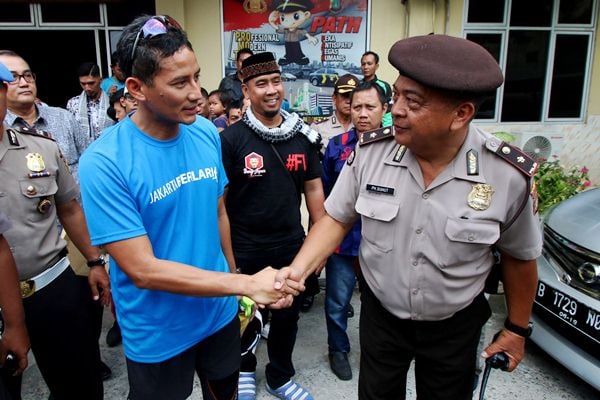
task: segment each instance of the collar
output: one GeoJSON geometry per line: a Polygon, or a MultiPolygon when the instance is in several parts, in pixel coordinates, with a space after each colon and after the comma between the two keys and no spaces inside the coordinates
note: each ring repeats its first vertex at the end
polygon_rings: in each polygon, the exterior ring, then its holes
{"type": "MultiPolygon", "coordinates": [[[[373,77],[374,78],[369,81],[375,81],[375,83],[378,79],[377,75],[375,74],[374,73],[373,77]]],[[[367,82],[364,78],[363,76],[363,79],[361,83],[367,82]]]]}
{"type": "MultiPolygon", "coordinates": [[[[5,123],[9,126],[15,126],[15,124],[24,126],[29,127],[29,124],[21,117],[17,115],[13,112],[7,108],[7,111],[5,119],[5,123]]],[[[40,121],[45,122],[44,112],[42,111],[45,107],[40,107],[36,104],[34,104],[36,111],[37,116],[32,126],[36,125],[40,121]]]]}
{"type": "MultiPolygon", "coordinates": [[[[436,180],[444,175],[446,181],[450,175],[454,178],[479,183],[485,183],[486,179],[482,172],[483,152],[487,151],[485,148],[485,143],[486,137],[483,133],[471,125],[464,142],[454,159],[436,180]],[[476,156],[476,174],[469,174],[468,156],[471,150],[476,156]]],[[[387,165],[403,167],[408,168],[414,176],[421,176],[420,168],[416,159],[409,148],[402,149],[400,144],[395,144],[392,151],[385,157],[384,162],[387,165]]]]}

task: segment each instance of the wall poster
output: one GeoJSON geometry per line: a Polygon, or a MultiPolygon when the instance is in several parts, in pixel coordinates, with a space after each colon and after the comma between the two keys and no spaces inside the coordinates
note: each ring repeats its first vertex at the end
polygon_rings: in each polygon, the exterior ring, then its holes
{"type": "Polygon", "coordinates": [[[368,0],[222,0],[223,30],[223,41],[225,74],[235,73],[235,61],[237,50],[243,48],[249,48],[255,52],[273,52],[281,68],[289,109],[305,116],[329,115],[333,112],[331,96],[333,87],[339,76],[350,72],[362,80],[360,57],[367,50],[368,0]]]}

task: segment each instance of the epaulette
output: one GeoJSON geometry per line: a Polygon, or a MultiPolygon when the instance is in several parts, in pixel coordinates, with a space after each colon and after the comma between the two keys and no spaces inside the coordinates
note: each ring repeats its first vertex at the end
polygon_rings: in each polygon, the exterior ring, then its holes
{"type": "Polygon", "coordinates": [[[517,147],[503,142],[496,138],[490,138],[486,140],[486,148],[516,168],[528,177],[532,177],[535,173],[537,171],[538,163],[530,156],[517,147]]]}
{"type": "Polygon", "coordinates": [[[315,117],[312,123],[316,125],[322,124],[323,123],[327,121],[329,117],[315,117]]]}
{"type": "Polygon", "coordinates": [[[49,132],[34,128],[22,127],[17,127],[19,128],[15,128],[19,133],[24,134],[40,137],[41,137],[54,141],[56,140],[53,138],[51,133],[49,132]]]}
{"type": "Polygon", "coordinates": [[[383,127],[370,131],[364,132],[360,134],[359,143],[361,146],[369,144],[378,141],[391,138],[393,137],[393,131],[391,127],[383,127]]]}

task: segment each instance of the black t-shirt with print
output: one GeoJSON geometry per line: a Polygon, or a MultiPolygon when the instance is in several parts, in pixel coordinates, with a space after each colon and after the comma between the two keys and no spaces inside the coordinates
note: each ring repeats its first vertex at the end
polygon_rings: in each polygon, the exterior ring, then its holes
{"type": "Polygon", "coordinates": [[[301,193],[305,181],[320,178],[321,172],[318,149],[311,144],[301,132],[288,141],[273,145],[278,152],[286,168],[278,158],[270,144],[257,136],[244,122],[239,121],[226,129],[221,133],[223,162],[229,181],[226,206],[230,222],[233,247],[236,256],[266,251],[301,240],[304,236],[300,213],[301,193]]]}

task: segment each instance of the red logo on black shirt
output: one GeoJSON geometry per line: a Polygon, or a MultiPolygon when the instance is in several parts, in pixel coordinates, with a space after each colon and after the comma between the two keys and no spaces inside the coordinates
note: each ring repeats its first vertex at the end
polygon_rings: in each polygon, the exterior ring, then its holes
{"type": "Polygon", "coordinates": [[[249,177],[259,177],[263,175],[267,171],[263,168],[264,164],[263,157],[257,153],[253,152],[245,156],[244,162],[245,160],[245,168],[243,169],[243,173],[249,175],[249,177]]]}
{"type": "Polygon", "coordinates": [[[307,168],[305,154],[289,154],[286,161],[286,168],[290,171],[298,171],[301,167],[303,171],[307,171],[307,168]]]}

